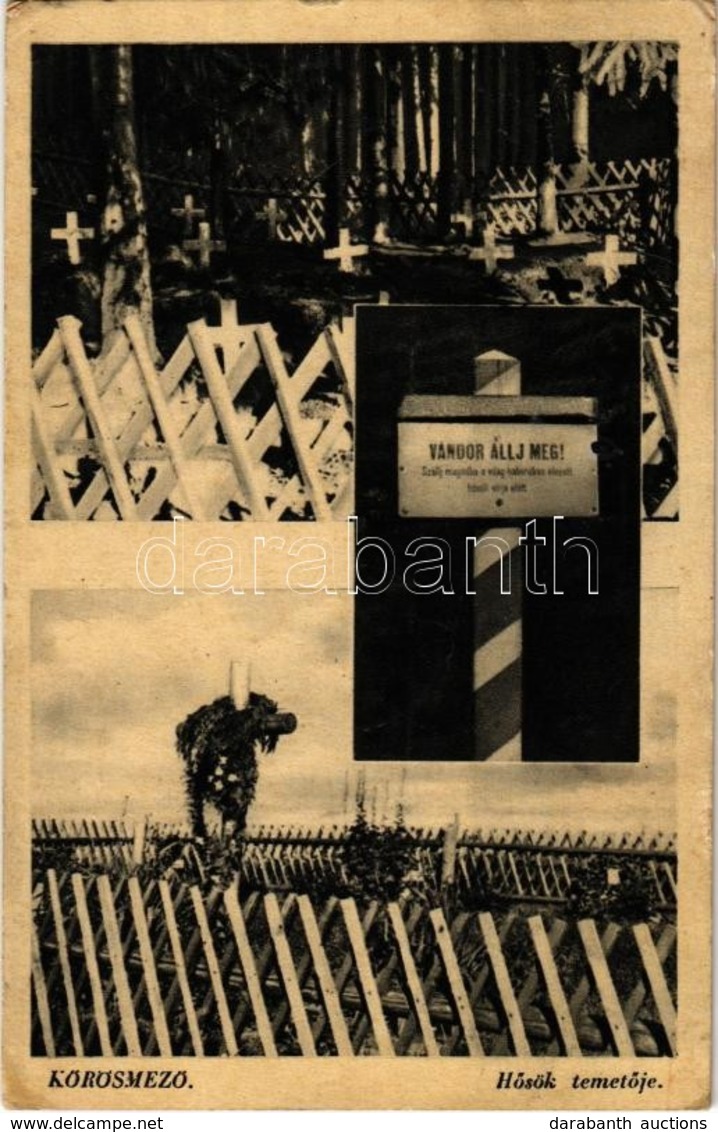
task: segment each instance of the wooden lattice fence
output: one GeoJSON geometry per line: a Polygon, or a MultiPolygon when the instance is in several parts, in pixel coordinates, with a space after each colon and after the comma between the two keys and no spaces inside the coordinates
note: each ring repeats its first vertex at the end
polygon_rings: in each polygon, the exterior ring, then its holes
{"type": "MultiPolygon", "coordinates": [[[[559,220],[563,232],[591,231],[618,234],[623,243],[668,246],[674,237],[675,167],[670,159],[645,158],[633,161],[584,164],[578,174],[575,165],[555,166],[559,220]]],[[[250,235],[307,245],[323,245],[328,239],[325,222],[327,195],[321,179],[242,170],[230,183],[225,194],[226,234],[240,241],[250,235]]],[[[99,196],[94,163],[60,154],[33,153],[33,182],[37,206],[63,211],[97,207],[99,196]]],[[[409,175],[387,174],[391,234],[405,241],[437,237],[438,178],[428,172],[409,175]]],[[[488,186],[488,217],[499,234],[507,237],[534,234],[537,223],[537,177],[533,168],[496,167],[488,186]]],[[[182,240],[181,224],[171,217],[187,192],[206,207],[213,196],[209,182],[182,169],[171,175],[147,169],[142,173],[151,227],[169,239],[182,240]]],[[[369,237],[368,218],[371,211],[372,185],[368,179],[354,173],[346,178],[343,199],[344,218],[357,238],[369,237]]]]}
{"type": "MultiPolygon", "coordinates": [[[[457,841],[455,863],[456,896],[460,902],[470,904],[478,892],[495,899],[559,906],[575,895],[585,862],[594,862],[601,876],[624,865],[639,869],[641,881],[656,908],[669,911],[675,908],[677,899],[677,857],[672,837],[620,837],[583,834],[573,837],[510,831],[462,834],[457,841]]],[[[256,829],[243,836],[240,872],[242,883],[260,890],[313,892],[345,889],[347,880],[342,849],[347,828],[310,830],[289,828],[256,829]]],[[[190,839],[187,830],[163,826],[146,828],[142,822],[132,829],[122,823],[91,820],[76,822],[39,821],[33,822],[33,844],[40,862],[54,863],[58,858],[68,866],[117,867],[121,871],[143,863],[169,867],[190,839]]],[[[435,883],[439,872],[445,833],[432,829],[412,830],[420,875],[435,883]]]]}
{"type": "Polygon", "coordinates": [[[33,1053],[47,1056],[258,1055],[520,1055],[675,1055],[675,929],[671,924],[622,926],[510,912],[500,917],[487,912],[447,916],[440,907],[371,903],[361,907],[351,898],[314,903],[305,895],[249,894],[241,899],[236,886],[206,891],[162,880],[142,885],[136,876],[121,880],[47,871],[35,896],[32,954],[33,1053]]]}
{"type": "Polygon", "coordinates": [[[138,317],[131,316],[109,351],[96,361],[88,358],[75,317],[60,318],[56,331],[33,365],[32,420],[36,470],[32,485],[32,516],[67,520],[168,518],[175,514],[196,519],[235,519],[330,518],[337,514],[349,492],[352,449],[353,321],[325,329],[290,373],[271,324],[238,325],[235,302],[223,300],[220,326],[208,326],[204,318],[193,323],[165,366],[158,368],[151,356],[138,317]]]}

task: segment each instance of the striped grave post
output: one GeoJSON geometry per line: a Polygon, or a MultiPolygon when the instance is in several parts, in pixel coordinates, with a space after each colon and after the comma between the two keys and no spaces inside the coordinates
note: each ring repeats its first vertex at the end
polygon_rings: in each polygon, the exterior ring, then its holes
{"type": "MultiPolygon", "coordinates": [[[[522,678],[522,609],[523,567],[519,539],[522,533],[520,527],[493,527],[478,534],[474,550],[474,648],[473,671],[475,753],[476,761],[519,761],[521,756],[522,678]]],[[[476,357],[474,362],[475,396],[518,396],[521,392],[521,368],[518,360],[498,351],[489,351],[476,357]]]]}
{"type": "Polygon", "coordinates": [[[486,351],[474,359],[474,394],[408,394],[398,411],[398,503],[401,516],[486,521],[467,541],[467,567],[472,567],[473,671],[474,760],[517,761],[523,757],[521,732],[523,708],[522,644],[523,592],[545,594],[549,587],[532,577],[536,572],[536,542],[546,545],[546,537],[535,533],[534,518],[592,517],[598,514],[598,491],[596,401],[591,397],[522,396],[520,361],[500,351],[486,351]],[[528,520],[526,530],[513,524],[528,520]]]}

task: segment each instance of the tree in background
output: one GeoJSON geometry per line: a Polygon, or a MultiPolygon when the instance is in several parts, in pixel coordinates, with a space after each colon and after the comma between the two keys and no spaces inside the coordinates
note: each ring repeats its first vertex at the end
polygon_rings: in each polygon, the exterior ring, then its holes
{"type": "Polygon", "coordinates": [[[101,230],[103,261],[101,304],[101,329],[104,350],[132,311],[139,314],[151,351],[155,351],[151,281],[145,203],[139,167],[135,123],[133,71],[133,48],[127,44],[90,48],[91,78],[97,117],[103,142],[106,171],[106,191],[101,230]]]}

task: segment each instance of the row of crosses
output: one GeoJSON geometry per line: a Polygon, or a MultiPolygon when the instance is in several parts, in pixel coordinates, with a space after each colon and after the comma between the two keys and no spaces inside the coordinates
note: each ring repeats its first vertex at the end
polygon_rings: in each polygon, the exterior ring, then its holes
{"type": "MultiPolygon", "coordinates": [[[[226,251],[226,241],[212,239],[211,224],[205,220],[206,210],[195,206],[193,195],[186,194],[182,207],[170,210],[173,216],[182,220],[184,233],[183,247],[185,251],[198,253],[199,264],[206,269],[210,266],[213,252],[226,251]],[[198,221],[197,236],[193,236],[194,220],[198,221]]],[[[586,254],[585,261],[588,266],[602,269],[606,286],[612,286],[619,280],[621,267],[635,264],[637,260],[636,252],[621,252],[618,236],[608,235],[605,239],[603,250],[586,254]]],[[[497,244],[494,225],[487,225],[481,236],[481,243],[470,249],[468,259],[482,263],[486,275],[495,274],[500,260],[509,260],[515,257],[514,245],[507,243],[497,244]]],[[[50,233],[52,240],[63,240],[66,245],[69,262],[76,267],[81,261],[80,241],[94,239],[95,228],[80,227],[77,211],[66,212],[66,228],[52,228],[50,233]]],[[[369,244],[352,244],[349,228],[340,228],[338,247],[323,250],[323,258],[328,261],[336,261],[341,273],[355,272],[355,261],[369,254],[369,244]]],[[[547,270],[547,279],[539,281],[540,285],[554,292],[561,302],[571,301],[571,292],[580,289],[580,284],[565,279],[555,267],[547,270]]],[[[255,215],[267,220],[270,235],[276,235],[279,214],[276,198],[270,198],[263,210],[255,215]]]]}

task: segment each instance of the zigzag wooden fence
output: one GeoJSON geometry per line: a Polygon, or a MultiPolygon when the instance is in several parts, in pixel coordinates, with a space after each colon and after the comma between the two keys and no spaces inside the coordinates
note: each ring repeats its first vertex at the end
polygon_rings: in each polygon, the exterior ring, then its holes
{"type": "MultiPolygon", "coordinates": [[[[455,872],[457,900],[468,903],[478,894],[503,900],[562,905],[575,891],[585,862],[594,862],[604,878],[623,865],[636,868],[657,909],[674,910],[677,897],[677,857],[672,837],[612,837],[589,834],[576,836],[490,831],[486,833],[464,833],[457,841],[455,872]]],[[[240,873],[242,883],[259,890],[294,891],[340,890],[347,885],[341,847],[348,831],[335,827],[329,831],[281,828],[253,830],[243,837],[240,873]]],[[[128,828],[121,823],[37,821],[33,823],[33,845],[41,860],[62,860],[67,868],[81,865],[130,869],[133,865],[150,861],[167,869],[189,838],[186,830],[168,827],[128,828]]],[[[441,830],[412,829],[417,853],[417,867],[421,876],[435,882],[440,866],[445,836],[441,830]]]]}
{"type": "Polygon", "coordinates": [[[138,317],[130,316],[109,353],[94,362],[86,355],[77,318],[60,318],[56,332],[33,365],[32,422],[36,467],[31,496],[33,517],[69,520],[169,518],[175,513],[196,519],[234,519],[331,518],[340,508],[349,488],[352,440],[353,320],[325,329],[290,375],[271,324],[239,325],[234,301],[223,301],[220,326],[208,326],[204,319],[192,323],[170,360],[159,370],[150,355],[138,317]]]}
{"type": "Polygon", "coordinates": [[[675,927],[670,926],[598,924],[589,918],[572,924],[556,917],[459,913],[448,918],[440,907],[372,903],[360,908],[352,898],[314,903],[305,895],[250,894],[240,900],[236,886],[206,892],[161,880],[142,886],[136,876],[124,880],[48,872],[36,897],[32,949],[32,1051],[49,1056],[296,1055],[516,1055],[520,1056],[565,1055],[671,1056],[676,1054],[675,927]]]}
{"type": "MultiPolygon", "coordinates": [[[[578,175],[575,165],[556,165],[559,220],[563,231],[606,231],[620,235],[624,244],[641,240],[650,245],[667,245],[672,241],[675,203],[674,164],[670,159],[645,158],[633,161],[585,164],[578,175]]],[[[307,245],[325,244],[326,192],[321,180],[289,175],[262,174],[245,169],[227,188],[227,236],[243,239],[248,234],[307,245]]],[[[33,156],[33,182],[38,206],[64,211],[96,207],[99,197],[94,163],[66,155],[36,152],[33,156]]],[[[387,174],[390,227],[396,237],[408,239],[435,238],[438,212],[438,179],[427,171],[409,175],[387,174]]],[[[496,167],[488,187],[488,214],[498,233],[507,237],[535,233],[537,218],[537,179],[533,168],[496,167]]],[[[167,237],[181,238],[181,225],[172,219],[172,210],[181,205],[183,194],[192,193],[201,204],[213,199],[211,187],[201,176],[180,168],[173,176],[146,169],[142,175],[152,227],[167,237]]],[[[365,236],[372,190],[369,180],[355,173],[345,179],[344,210],[348,224],[357,236],[365,236]]]]}

